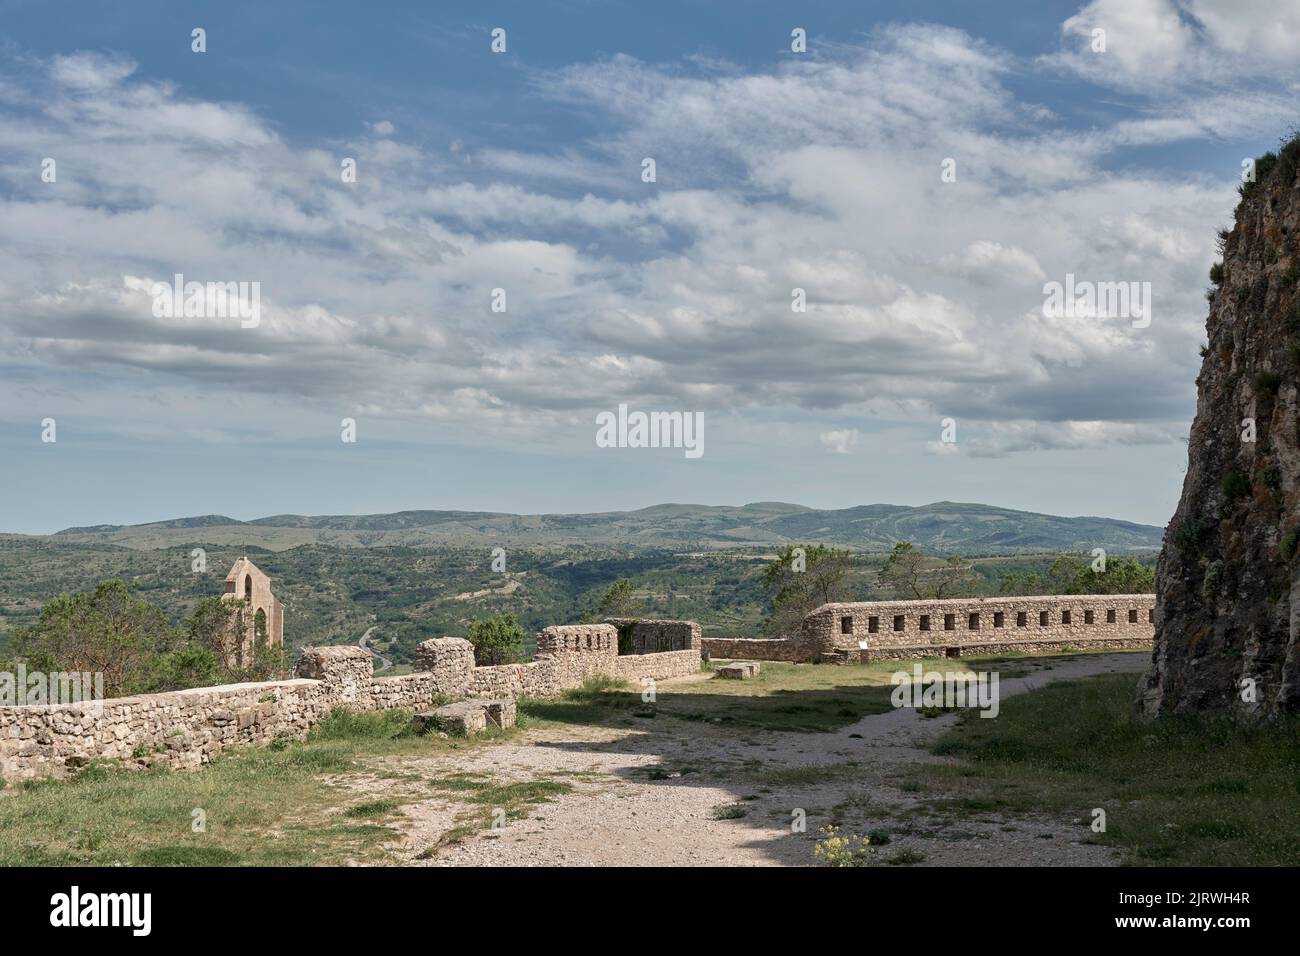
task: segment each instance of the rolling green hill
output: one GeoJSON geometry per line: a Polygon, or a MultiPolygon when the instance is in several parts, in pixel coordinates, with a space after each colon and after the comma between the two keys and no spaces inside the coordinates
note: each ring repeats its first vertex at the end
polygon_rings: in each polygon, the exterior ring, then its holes
{"type": "Polygon", "coordinates": [[[548,547],[599,544],[614,547],[691,548],[705,550],[740,547],[768,547],[815,541],[867,552],[885,552],[900,540],[910,540],[931,554],[989,555],[1102,549],[1112,553],[1156,551],[1163,533],[1157,527],[1098,517],[1060,517],[974,504],[940,502],[923,506],[867,505],[831,511],[775,502],[760,502],[737,507],[665,504],[628,512],[537,515],[452,511],[408,511],[376,515],[342,516],[279,515],[243,522],[221,516],[185,518],[133,526],[101,526],[66,529],[56,536],[60,541],[119,545],[139,549],[159,549],[190,542],[278,551],[310,544],[349,548],[454,546],[548,547]]]}

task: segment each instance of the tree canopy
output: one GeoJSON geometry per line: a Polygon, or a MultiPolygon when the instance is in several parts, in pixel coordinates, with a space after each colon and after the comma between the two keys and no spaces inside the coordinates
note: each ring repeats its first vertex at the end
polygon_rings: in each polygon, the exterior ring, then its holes
{"type": "Polygon", "coordinates": [[[908,599],[927,600],[962,596],[975,582],[970,564],[957,557],[950,557],[945,560],[930,557],[910,542],[898,542],[880,572],[880,581],[908,599]]]}
{"type": "Polygon", "coordinates": [[[806,614],[822,604],[842,600],[844,579],[852,563],[851,552],[822,545],[785,547],[764,570],[763,583],[772,604],[772,612],[768,620],[768,630],[779,634],[792,633],[806,614]]]}

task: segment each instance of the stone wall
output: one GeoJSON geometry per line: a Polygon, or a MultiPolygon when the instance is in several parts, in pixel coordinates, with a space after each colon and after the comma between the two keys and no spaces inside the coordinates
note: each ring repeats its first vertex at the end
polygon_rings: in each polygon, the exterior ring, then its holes
{"type": "Polygon", "coordinates": [[[239,744],[264,743],[280,736],[303,740],[309,728],[340,704],[335,696],[336,686],[320,680],[297,679],[286,681],[238,684],[76,704],[0,707],[0,776],[7,780],[56,775],[96,758],[121,759],[141,768],[156,765],[187,768],[208,762],[216,753],[239,744]]]}
{"type": "Polygon", "coordinates": [[[688,675],[700,671],[699,648],[621,657],[617,655],[617,633],[611,624],[548,627],[538,635],[538,656],[529,663],[476,668],[472,644],[463,639],[446,637],[424,641],[417,648],[417,673],[375,679],[371,654],[354,645],[307,648],[297,663],[294,680],[240,684],[75,704],[0,707],[0,777],[10,780],[61,774],[96,758],[119,759],[133,766],[193,767],[207,762],[216,754],[235,745],[265,743],[279,737],[303,740],[310,729],[336,707],[364,711],[394,708],[425,709],[436,700],[481,697],[553,696],[598,674],[635,681],[688,675]]]}
{"type": "Polygon", "coordinates": [[[675,677],[687,676],[699,673],[701,668],[701,657],[698,649],[638,655],[626,655],[617,657],[613,663],[613,676],[620,677],[635,684],[646,679],[660,680],[675,677]]]}
{"type": "Polygon", "coordinates": [[[802,662],[812,660],[812,650],[805,641],[786,638],[760,639],[756,638],[710,638],[703,638],[702,651],[709,658],[740,660],[744,659],[773,661],[802,662]]]}

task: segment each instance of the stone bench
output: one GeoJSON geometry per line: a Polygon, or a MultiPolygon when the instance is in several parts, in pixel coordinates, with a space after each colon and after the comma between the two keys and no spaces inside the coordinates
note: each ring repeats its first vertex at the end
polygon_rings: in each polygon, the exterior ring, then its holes
{"type": "Polygon", "coordinates": [[[516,725],[517,709],[514,699],[469,700],[447,705],[415,714],[415,730],[421,734],[433,731],[440,731],[455,736],[473,736],[486,730],[489,724],[503,730],[516,725]]]}
{"type": "Polygon", "coordinates": [[[757,677],[762,669],[758,662],[734,662],[726,665],[719,666],[716,671],[717,676],[726,679],[732,679],[745,680],[757,677]]]}

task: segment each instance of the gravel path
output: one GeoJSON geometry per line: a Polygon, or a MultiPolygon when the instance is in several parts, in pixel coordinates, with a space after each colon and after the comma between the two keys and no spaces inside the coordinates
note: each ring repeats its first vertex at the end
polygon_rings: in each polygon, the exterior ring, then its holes
{"type": "MultiPolygon", "coordinates": [[[[437,847],[441,837],[468,808],[450,793],[404,805],[404,838],[393,854],[399,862],[420,865],[660,865],[810,865],[818,830],[835,812],[854,833],[881,826],[896,834],[878,853],[882,861],[902,851],[925,855],[918,865],[1112,865],[1121,861],[1117,850],[1080,843],[1088,828],[1063,820],[1016,818],[938,820],[918,810],[919,801],[936,796],[907,794],[896,785],[903,766],[941,760],[919,747],[957,721],[955,714],[925,719],[909,708],[871,716],[831,733],[741,733],[670,720],[648,730],[584,726],[533,731],[518,740],[449,757],[405,758],[384,769],[430,778],[465,772],[488,774],[497,782],[556,780],[572,784],[573,791],[531,807],[526,819],[514,820],[498,831],[480,831],[458,843],[437,847]],[[744,806],[741,818],[715,819],[715,807],[744,806]],[[799,809],[807,815],[806,832],[792,834],[791,821],[799,809]]],[[[1109,672],[1139,672],[1146,664],[1145,654],[1111,654],[1066,659],[1045,658],[1024,677],[1000,680],[1003,698],[1055,681],[1109,672]]],[[[384,781],[374,779],[362,788],[380,789],[384,781]]]]}

